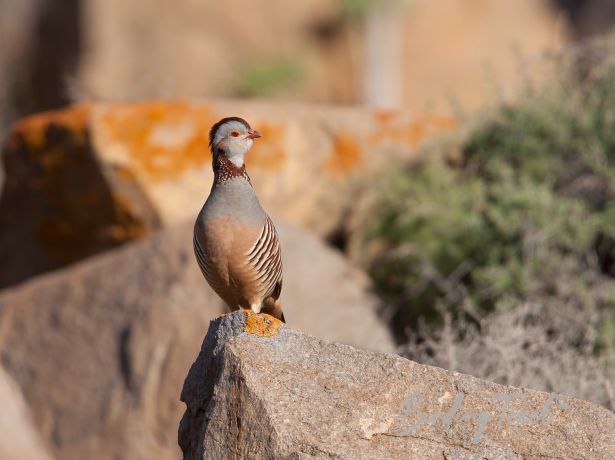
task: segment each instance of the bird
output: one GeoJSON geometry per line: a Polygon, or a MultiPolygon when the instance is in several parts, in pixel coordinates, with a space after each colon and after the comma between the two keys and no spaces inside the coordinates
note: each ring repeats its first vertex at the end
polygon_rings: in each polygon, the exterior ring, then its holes
{"type": "Polygon", "coordinates": [[[244,158],[251,148],[255,139],[261,137],[259,131],[252,129],[245,119],[233,116],[224,118],[213,125],[209,133],[209,145],[212,153],[213,183],[210,193],[196,218],[193,235],[193,244],[197,263],[205,279],[211,287],[228,306],[231,311],[242,309],[249,312],[266,313],[286,323],[280,299],[282,287],[282,259],[279,237],[274,223],[261,206],[246,169],[244,158]]]}

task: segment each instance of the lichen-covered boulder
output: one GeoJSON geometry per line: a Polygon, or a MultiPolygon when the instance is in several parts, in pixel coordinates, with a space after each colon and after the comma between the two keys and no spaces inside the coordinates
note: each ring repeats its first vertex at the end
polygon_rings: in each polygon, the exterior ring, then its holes
{"type": "Polygon", "coordinates": [[[415,118],[406,113],[239,102],[194,103],[182,102],[152,102],[129,104],[84,104],[25,118],[15,125],[4,148],[5,183],[0,202],[0,253],[3,257],[3,269],[0,273],[0,287],[14,284],[29,277],[73,262],[146,235],[155,229],[194,217],[208,194],[212,180],[208,135],[209,127],[222,116],[235,115],[244,117],[263,134],[247,157],[248,169],[266,211],[324,235],[332,234],[347,219],[361,189],[359,183],[396,159],[409,158],[424,138],[455,127],[454,119],[437,117],[415,118]]]}

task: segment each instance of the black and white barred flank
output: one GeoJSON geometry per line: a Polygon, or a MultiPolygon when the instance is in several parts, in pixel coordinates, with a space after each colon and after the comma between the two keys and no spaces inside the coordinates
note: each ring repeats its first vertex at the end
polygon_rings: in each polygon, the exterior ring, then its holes
{"type": "Polygon", "coordinates": [[[266,299],[274,294],[277,285],[282,283],[282,263],[280,246],[278,234],[271,219],[267,216],[262,232],[254,245],[246,254],[248,259],[247,264],[256,274],[255,282],[257,282],[260,290],[263,294],[263,299],[266,299]]]}

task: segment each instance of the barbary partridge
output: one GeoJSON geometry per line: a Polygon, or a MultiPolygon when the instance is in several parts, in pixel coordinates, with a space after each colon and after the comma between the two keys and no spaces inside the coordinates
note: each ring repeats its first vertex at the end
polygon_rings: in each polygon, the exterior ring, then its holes
{"type": "Polygon", "coordinates": [[[260,133],[252,129],[246,121],[238,117],[229,117],[218,121],[210,130],[209,139],[213,160],[214,179],[210,194],[197,217],[194,228],[193,244],[197,262],[207,282],[233,311],[242,308],[256,313],[265,312],[285,322],[279,298],[282,286],[282,265],[280,244],[275,226],[260,204],[245,167],[244,158],[252,146],[254,139],[260,137],[260,133]]]}

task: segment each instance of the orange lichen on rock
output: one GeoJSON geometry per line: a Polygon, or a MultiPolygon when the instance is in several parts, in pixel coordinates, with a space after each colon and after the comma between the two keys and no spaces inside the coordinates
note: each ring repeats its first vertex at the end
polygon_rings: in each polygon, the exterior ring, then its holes
{"type": "Polygon", "coordinates": [[[85,141],[87,129],[87,125],[91,109],[90,105],[84,103],[75,105],[61,109],[48,111],[39,113],[25,117],[17,121],[13,127],[12,131],[12,135],[9,142],[16,142],[18,138],[22,140],[30,150],[37,150],[42,148],[46,141],[46,136],[48,131],[51,126],[57,126],[71,133],[77,142],[81,143],[85,141]]]}
{"type": "Polygon", "coordinates": [[[373,113],[374,117],[379,124],[386,124],[391,121],[398,117],[399,113],[394,111],[388,110],[375,110],[373,113]]]}
{"type": "Polygon", "coordinates": [[[244,329],[248,333],[262,337],[268,337],[276,335],[279,329],[283,323],[279,320],[272,316],[264,313],[255,313],[249,310],[243,310],[246,318],[244,329]]]}
{"type": "MultiPolygon", "coordinates": [[[[149,206],[134,178],[116,177],[113,169],[101,168],[101,163],[90,143],[93,126],[94,107],[87,104],[79,104],[68,108],[41,113],[24,118],[16,123],[4,151],[8,185],[4,211],[0,217],[0,228],[10,216],[19,213],[19,224],[26,235],[23,243],[38,248],[37,260],[28,262],[30,266],[23,264],[19,275],[0,277],[0,284],[17,281],[26,273],[30,274],[62,266],[133,239],[141,238],[159,224],[156,212],[149,206]]],[[[12,252],[9,256],[18,261],[21,257],[18,248],[2,247],[0,252],[12,252]]]]}
{"type": "Polygon", "coordinates": [[[396,118],[394,112],[377,112],[373,115],[379,123],[378,129],[367,138],[372,145],[388,140],[394,140],[406,143],[409,147],[414,149],[422,142],[435,134],[450,131],[457,127],[457,119],[445,116],[426,116],[412,121],[406,124],[399,124],[393,123],[396,118]]]}
{"type": "Polygon", "coordinates": [[[210,127],[217,119],[208,105],[191,105],[180,101],[117,105],[111,106],[102,116],[102,135],[105,140],[120,146],[128,155],[130,162],[134,163],[134,169],[147,178],[154,180],[163,180],[175,177],[190,168],[210,161],[210,153],[208,145],[208,132],[210,127]]]}
{"type": "Polygon", "coordinates": [[[325,167],[328,172],[335,175],[344,175],[360,165],[362,158],[362,153],[360,145],[356,137],[346,131],[342,131],[335,136],[333,142],[333,148],[326,161],[325,167]]]}
{"type": "Polygon", "coordinates": [[[249,168],[253,167],[271,170],[280,170],[286,155],[284,145],[285,128],[283,124],[261,123],[254,127],[261,133],[262,137],[255,142],[250,152],[246,158],[246,162],[249,168]]]}

